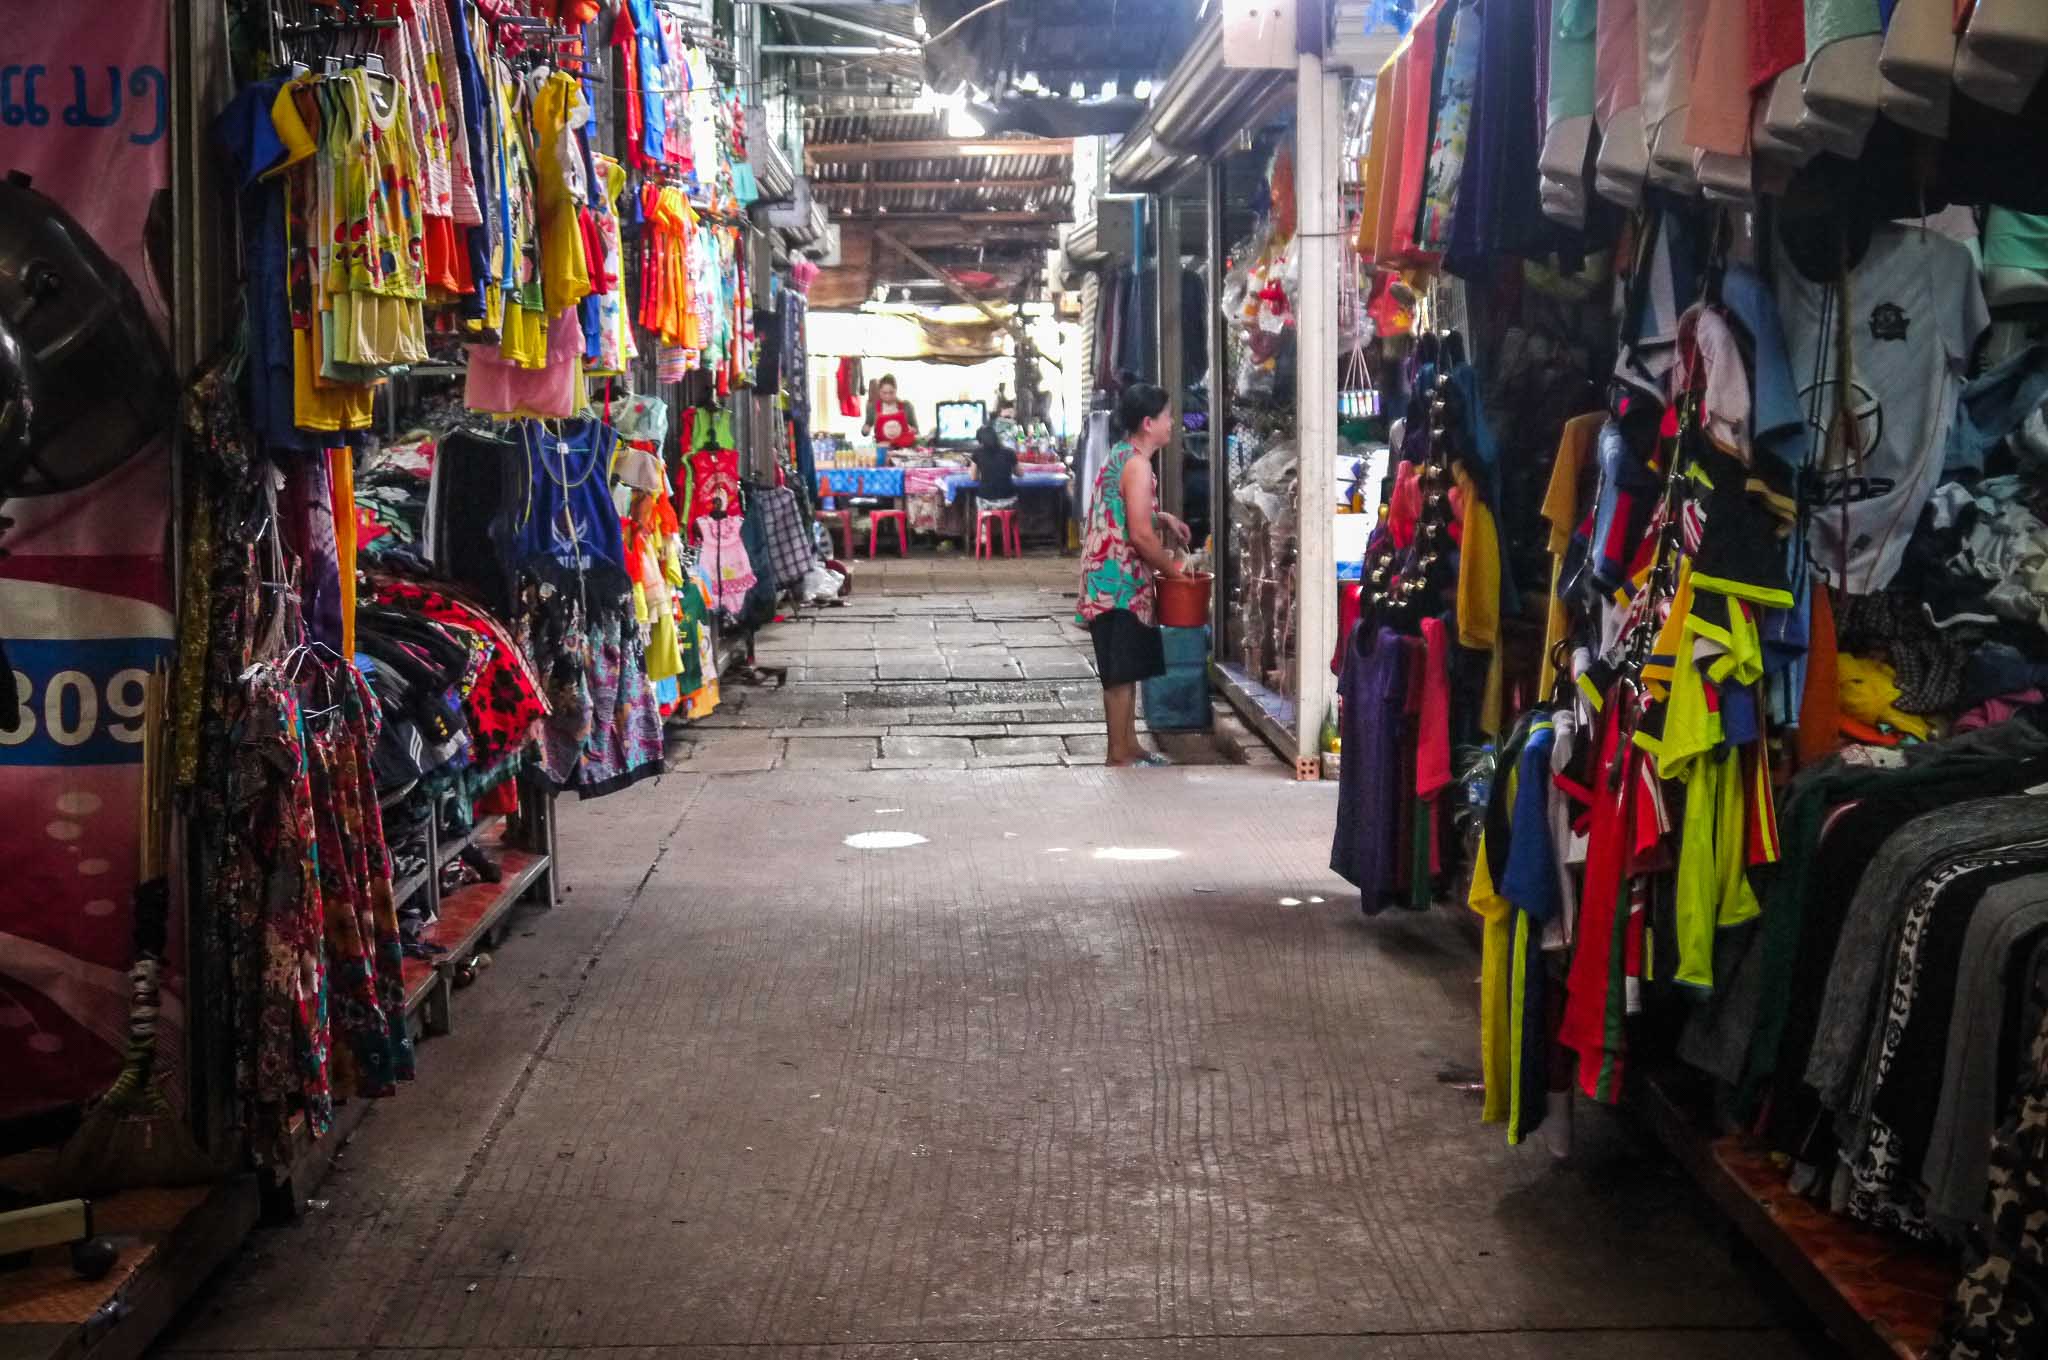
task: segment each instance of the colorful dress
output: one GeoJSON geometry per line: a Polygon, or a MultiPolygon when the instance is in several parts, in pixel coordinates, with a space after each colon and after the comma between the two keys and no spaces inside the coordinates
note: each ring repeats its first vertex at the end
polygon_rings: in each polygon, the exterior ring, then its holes
{"type": "Polygon", "coordinates": [[[1084,624],[1113,609],[1127,609],[1144,624],[1154,624],[1156,616],[1156,593],[1152,571],[1138,556],[1129,536],[1127,509],[1120,479],[1126,466],[1137,453],[1127,441],[1116,444],[1097,473],[1090,504],[1083,549],[1081,587],[1076,620],[1084,624]]]}
{"type": "Polygon", "coordinates": [[[758,579],[742,539],[742,522],[739,516],[729,515],[721,519],[706,515],[696,522],[696,535],[701,545],[701,560],[710,570],[716,584],[718,608],[735,617],[743,611],[747,595],[758,579]]]}
{"type": "Polygon", "coordinates": [[[306,744],[298,698],[275,666],[262,666],[223,697],[226,727],[220,734],[230,748],[217,857],[208,892],[229,918],[227,968],[232,980],[236,1079],[252,1156],[261,1164],[282,1165],[290,1160],[292,1119],[300,1112],[316,1138],[331,1126],[333,1112],[323,910],[306,744]]]}
{"type": "Polygon", "coordinates": [[[1446,51],[1417,232],[1418,248],[1429,253],[1442,253],[1447,246],[1462,179],[1478,74],[1480,19],[1475,6],[1464,5],[1453,18],[1446,51]]]}
{"type": "Polygon", "coordinates": [[[323,724],[310,715],[302,719],[312,799],[315,857],[324,924],[328,1019],[332,1033],[330,1079],[336,1099],[387,1096],[413,1075],[413,1048],[405,1016],[401,945],[390,862],[367,755],[375,740],[376,702],[354,666],[337,667],[328,683],[333,703],[323,724]]]}

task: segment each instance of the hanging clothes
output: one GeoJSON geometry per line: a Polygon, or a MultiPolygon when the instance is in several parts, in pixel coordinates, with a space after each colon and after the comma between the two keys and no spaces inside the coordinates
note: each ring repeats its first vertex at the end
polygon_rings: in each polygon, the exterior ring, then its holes
{"type": "Polygon", "coordinates": [[[693,537],[700,545],[701,559],[709,569],[716,584],[718,609],[727,614],[737,616],[743,613],[747,596],[757,579],[750,556],[742,540],[743,516],[728,513],[723,515],[707,514],[695,521],[693,537]]]}
{"type": "Polygon", "coordinates": [[[615,430],[594,417],[565,422],[553,433],[536,421],[524,420],[513,428],[524,459],[527,491],[522,511],[511,531],[514,560],[522,565],[543,559],[574,569],[604,572],[607,591],[623,591],[625,584],[624,547],[616,510],[611,500],[607,477],[617,439],[615,430]]]}
{"type": "Polygon", "coordinates": [[[683,518],[691,525],[694,542],[699,522],[720,508],[732,513],[742,507],[742,490],[739,475],[739,455],[733,444],[730,416],[725,412],[695,411],[690,422],[689,441],[693,448],[682,468],[687,480],[676,488],[684,504],[683,518]]]}
{"type": "Polygon", "coordinates": [[[304,718],[324,930],[335,1096],[342,1099],[393,1094],[398,1081],[413,1077],[413,1048],[406,1020],[401,947],[391,870],[369,758],[379,708],[352,664],[332,679],[329,709],[304,718]]]}
{"type": "Polygon", "coordinates": [[[468,734],[471,768],[479,777],[471,781],[472,790],[480,793],[514,775],[547,710],[541,698],[541,681],[504,624],[482,609],[458,597],[426,584],[392,576],[372,575],[372,595],[381,604],[403,608],[429,619],[444,621],[483,636],[489,651],[463,698],[464,725],[468,734]]]}
{"type": "Polygon", "coordinates": [[[1361,890],[1361,906],[1369,915],[1382,911],[1394,893],[1402,780],[1398,763],[1401,711],[1407,685],[1401,637],[1390,629],[1355,627],[1339,679],[1342,751],[1337,816],[1330,867],[1361,890]]]}

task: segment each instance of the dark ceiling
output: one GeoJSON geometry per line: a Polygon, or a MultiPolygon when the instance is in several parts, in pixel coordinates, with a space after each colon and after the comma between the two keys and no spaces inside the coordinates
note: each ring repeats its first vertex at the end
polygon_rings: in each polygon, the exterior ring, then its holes
{"type": "Polygon", "coordinates": [[[926,83],[945,94],[969,85],[993,105],[1038,103],[1037,120],[1059,124],[1048,136],[1121,131],[1139,110],[1130,97],[1139,80],[1159,80],[1188,45],[1205,0],[1006,0],[983,10],[987,0],[919,0],[918,4],[833,5],[829,0],[765,0],[769,41],[817,48],[846,47],[853,53],[843,59],[828,52],[807,53],[794,62],[795,87],[806,102],[822,108],[912,100],[926,83]],[[1115,80],[1116,96],[1105,101],[1103,85],[1115,80]],[[931,40],[916,32],[919,14],[931,40]]]}
{"type": "MultiPolygon", "coordinates": [[[[1202,0],[1010,0],[969,18],[954,32],[931,43],[926,50],[928,78],[935,87],[946,91],[963,81],[996,95],[1032,81],[1064,98],[1077,82],[1094,99],[1105,82],[1114,79],[1126,96],[1138,80],[1161,78],[1193,36],[1202,0]]],[[[920,0],[930,34],[940,35],[986,0],[920,0]]]]}

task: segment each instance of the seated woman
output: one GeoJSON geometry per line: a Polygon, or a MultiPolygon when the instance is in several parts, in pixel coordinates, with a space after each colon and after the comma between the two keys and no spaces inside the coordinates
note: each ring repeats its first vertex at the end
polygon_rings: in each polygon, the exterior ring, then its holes
{"type": "Polygon", "coordinates": [[[1001,510],[1014,508],[1018,494],[1013,475],[1018,461],[1017,451],[1004,442],[995,424],[983,424],[978,434],[978,446],[973,456],[978,485],[976,497],[979,510],[1001,510]]]}

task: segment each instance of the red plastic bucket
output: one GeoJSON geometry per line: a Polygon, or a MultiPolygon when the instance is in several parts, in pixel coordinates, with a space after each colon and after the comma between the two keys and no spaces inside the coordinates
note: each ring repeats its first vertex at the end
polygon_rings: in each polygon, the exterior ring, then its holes
{"type": "Polygon", "coordinates": [[[1177,579],[1160,579],[1157,583],[1158,605],[1158,623],[1164,627],[1193,628],[1205,626],[1208,622],[1212,596],[1213,575],[1206,573],[1196,573],[1177,579]]]}

